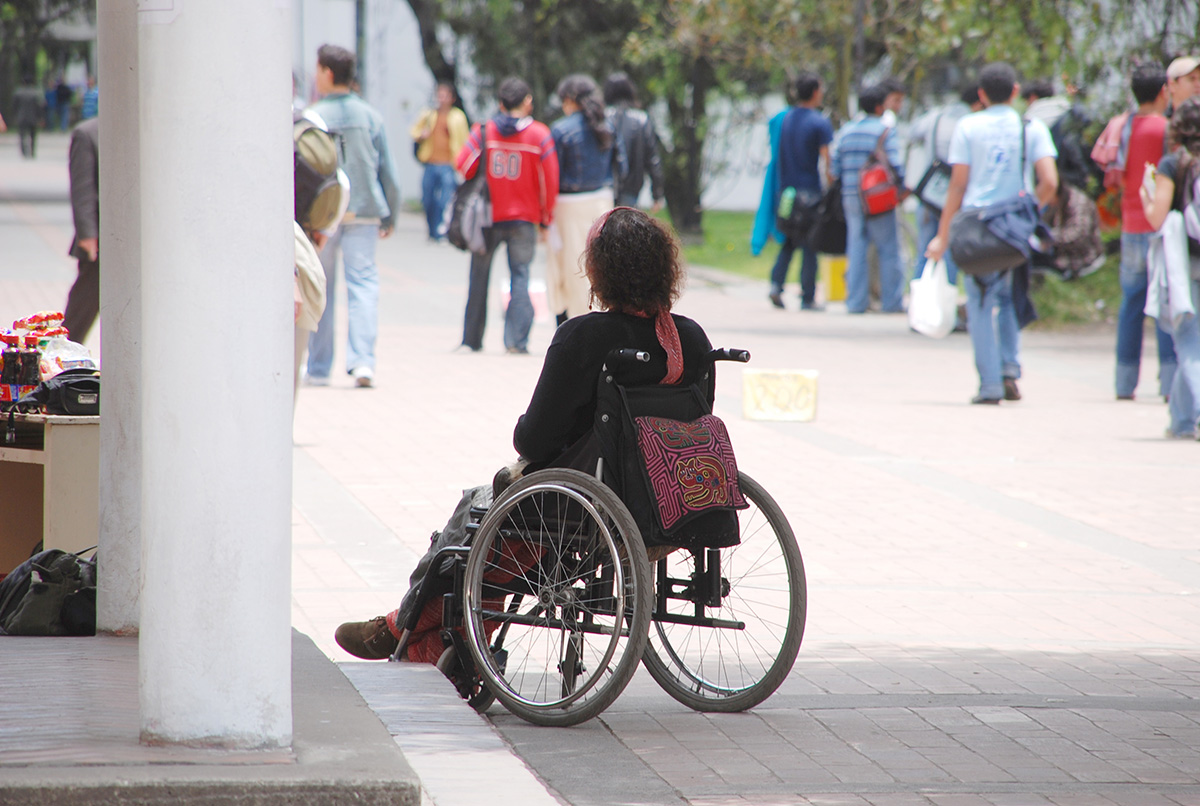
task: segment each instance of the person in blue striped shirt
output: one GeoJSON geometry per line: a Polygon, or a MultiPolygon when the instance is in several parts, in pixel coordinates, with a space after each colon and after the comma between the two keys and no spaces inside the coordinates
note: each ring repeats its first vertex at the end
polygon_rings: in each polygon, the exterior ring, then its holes
{"type": "Polygon", "coordinates": [[[887,91],[882,85],[863,89],[859,97],[859,106],[866,116],[842,126],[835,139],[829,170],[830,180],[841,179],[847,234],[846,305],[848,313],[859,314],[867,310],[869,299],[867,254],[869,244],[875,244],[879,260],[882,310],[886,313],[903,312],[903,271],[901,266],[895,209],[869,218],[865,214],[859,195],[859,174],[883,134],[887,132],[884,142],[888,161],[902,187],[903,167],[895,129],[887,128],[881,118],[887,91]]]}

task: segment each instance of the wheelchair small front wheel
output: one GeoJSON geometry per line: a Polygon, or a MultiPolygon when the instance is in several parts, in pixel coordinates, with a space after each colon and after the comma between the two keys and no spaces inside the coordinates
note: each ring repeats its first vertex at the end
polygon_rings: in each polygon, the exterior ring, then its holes
{"type": "Polygon", "coordinates": [[[553,726],[575,725],[597,715],[610,705],[630,681],[645,648],[651,608],[650,568],[638,529],[626,507],[609,488],[589,475],[568,469],[546,469],[515,482],[487,511],[473,540],[464,575],[464,608],[468,644],[483,682],[512,713],[534,724],[553,726]]]}
{"type": "Polygon", "coordinates": [[[739,712],[756,706],[774,693],[791,671],[802,639],[806,617],[806,580],[801,555],[789,523],[775,500],[756,482],[742,472],[738,484],[751,507],[739,512],[741,544],[720,550],[722,595],[720,606],[699,608],[696,601],[696,554],[678,550],[656,565],[655,573],[662,610],[654,614],[643,662],[650,674],[671,697],[696,710],[710,712],[739,712]],[[671,591],[665,596],[664,585],[671,591]]]}

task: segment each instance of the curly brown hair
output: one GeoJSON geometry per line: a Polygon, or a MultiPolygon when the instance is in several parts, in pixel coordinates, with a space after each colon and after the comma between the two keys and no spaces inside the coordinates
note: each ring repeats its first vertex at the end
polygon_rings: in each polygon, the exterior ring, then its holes
{"type": "Polygon", "coordinates": [[[607,310],[652,315],[664,309],[669,311],[681,293],[685,274],[679,260],[679,245],[672,231],[661,222],[634,208],[619,207],[607,213],[594,224],[583,258],[585,271],[591,285],[591,297],[607,310]]]}
{"type": "Polygon", "coordinates": [[[1200,96],[1193,96],[1181,104],[1175,111],[1171,119],[1170,130],[1170,137],[1172,145],[1176,147],[1182,146],[1193,155],[1200,156],[1200,96]]]}

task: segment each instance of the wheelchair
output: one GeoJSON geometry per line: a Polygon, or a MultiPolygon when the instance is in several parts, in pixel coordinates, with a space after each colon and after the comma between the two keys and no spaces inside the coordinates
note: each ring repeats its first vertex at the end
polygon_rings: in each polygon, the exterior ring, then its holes
{"type": "MultiPolygon", "coordinates": [[[[629,683],[640,661],[669,696],[700,712],[735,712],[752,708],[771,696],[789,674],[801,644],[806,618],[806,582],[802,558],[790,525],[778,505],[756,481],[740,471],[737,479],[748,508],[725,512],[741,541],[729,547],[686,546],[650,562],[643,537],[657,528],[628,504],[639,493],[649,500],[643,478],[631,478],[639,460],[620,442],[632,415],[648,414],[690,420],[711,410],[700,387],[624,387],[620,382],[620,365],[650,358],[634,350],[615,350],[608,356],[599,381],[595,430],[599,453],[594,474],[567,467],[550,467],[526,475],[504,490],[489,507],[471,509],[467,545],[443,547],[416,591],[422,606],[441,592],[443,653],[437,665],[473,707],[484,712],[497,698],[512,713],[536,725],[569,727],[602,713],[629,683]]],[[[748,361],[746,351],[713,350],[707,359],[748,361]]],[[[405,633],[392,659],[402,658],[409,632],[405,633]]],[[[710,363],[702,381],[714,384],[714,368],[710,363]]],[[[411,632],[421,607],[403,627],[411,632]]]]}

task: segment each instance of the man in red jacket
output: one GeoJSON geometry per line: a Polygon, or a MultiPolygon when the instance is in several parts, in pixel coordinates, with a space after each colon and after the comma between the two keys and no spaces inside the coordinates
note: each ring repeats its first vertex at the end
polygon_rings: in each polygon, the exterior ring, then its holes
{"type": "Polygon", "coordinates": [[[492,208],[493,225],[488,232],[486,253],[472,255],[462,344],[474,351],[481,351],[486,322],[488,287],[492,260],[496,247],[506,242],[510,272],[510,298],[505,318],[504,343],[508,354],[528,354],[528,338],[534,314],[528,291],[529,271],[539,234],[551,223],[559,186],[559,167],[553,139],[548,128],[530,117],[534,102],[527,82],[511,77],[501,83],[497,94],[500,110],[489,122],[475,128],[457,157],[456,167],[467,180],[474,176],[483,155],[492,208]]]}

